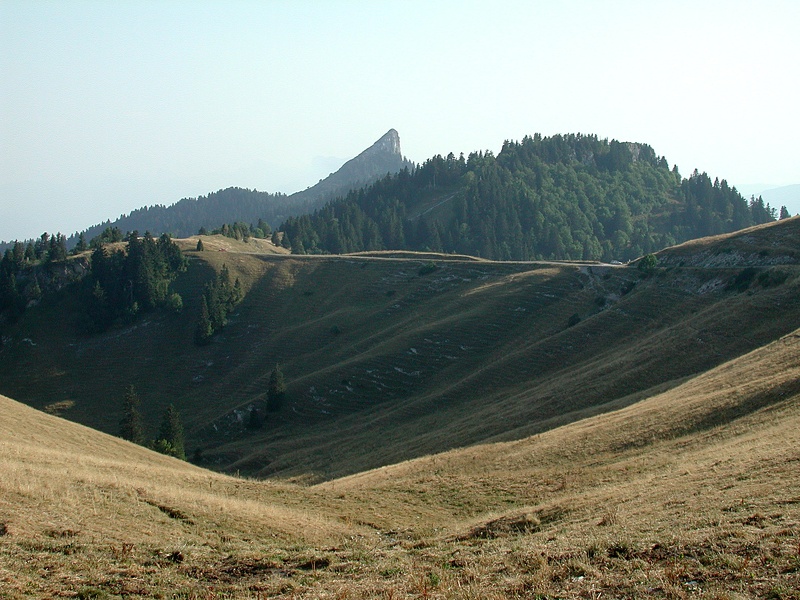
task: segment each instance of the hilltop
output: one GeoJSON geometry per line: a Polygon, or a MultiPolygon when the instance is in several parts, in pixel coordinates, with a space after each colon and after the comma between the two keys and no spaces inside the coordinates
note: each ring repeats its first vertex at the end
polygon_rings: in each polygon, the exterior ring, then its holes
{"type": "Polygon", "coordinates": [[[8,598],[74,595],[81,597],[201,596],[307,598],[406,598],[641,597],[673,598],[691,596],[797,598],[798,580],[797,529],[800,524],[800,485],[796,476],[800,445],[799,330],[629,406],[513,442],[480,445],[421,458],[309,487],[271,481],[242,480],[206,471],[0,397],[0,474],[0,581],[8,598]]]}
{"type": "Polygon", "coordinates": [[[351,193],[314,213],[295,216],[281,225],[285,243],[296,254],[331,254],[383,250],[411,250],[466,254],[496,260],[629,260],[690,239],[730,232],[777,219],[777,211],[759,198],[744,199],[735,188],[696,170],[685,179],[648,145],[575,134],[544,137],[538,134],[518,142],[506,141],[498,155],[488,152],[432,157],[411,172],[405,170],[351,193]]]}
{"type": "MultiPolygon", "coordinates": [[[[155,313],[92,337],[81,332],[68,295],[56,296],[28,310],[19,322],[8,327],[0,354],[1,393],[110,433],[117,433],[124,388],[135,383],[150,433],[166,405],[175,404],[184,419],[188,453],[205,467],[260,476],[300,477],[317,482],[429,454],[480,443],[519,439],[622,407],[682,385],[686,380],[774,341],[800,327],[799,219],[791,219],[662,251],[653,270],[594,262],[564,263],[496,262],[445,254],[301,256],[264,252],[265,241],[229,242],[226,251],[194,251],[196,238],[180,242],[189,258],[188,269],[171,284],[185,301],[180,315],[155,313]],[[242,284],[244,298],[209,347],[192,344],[202,288],[224,265],[242,284]],[[287,403],[278,413],[264,413],[269,375],[279,363],[288,382],[287,403]],[[251,410],[265,415],[265,422],[249,427],[251,410]]],[[[204,237],[211,246],[228,238],[204,237]]]]}

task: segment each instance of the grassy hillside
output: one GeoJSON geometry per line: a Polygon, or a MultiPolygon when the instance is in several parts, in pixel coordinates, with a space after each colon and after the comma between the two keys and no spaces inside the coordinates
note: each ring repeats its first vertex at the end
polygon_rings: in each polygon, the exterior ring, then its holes
{"type": "Polygon", "coordinates": [[[242,480],[198,469],[0,397],[0,594],[4,597],[128,597],[434,598],[627,597],[797,598],[800,587],[800,452],[800,334],[799,330],[630,406],[517,441],[476,446],[425,457],[309,487],[273,482],[242,480]]]}
{"type": "Polygon", "coordinates": [[[189,456],[202,449],[202,466],[256,475],[301,476],[315,480],[341,476],[431,453],[482,442],[517,439],[629,404],[680,385],[685,380],[764,345],[800,327],[798,252],[800,218],[707,240],[659,253],[662,267],[649,274],[633,267],[572,263],[523,263],[479,261],[466,257],[430,254],[414,255],[296,256],[268,253],[253,244],[222,240],[229,247],[191,253],[190,268],[174,284],[186,302],[183,315],[154,314],[127,327],[93,337],[79,333],[76,314],[62,296],[33,308],[11,330],[0,351],[0,391],[19,400],[114,434],[118,429],[123,391],[130,382],[137,386],[150,435],[154,435],[162,410],[172,402],[180,409],[187,432],[189,456]],[[198,348],[192,341],[201,287],[224,263],[243,282],[247,295],[210,347],[198,348]],[[248,429],[250,409],[263,410],[269,373],[279,362],[288,382],[287,403],[279,413],[268,413],[262,429],[248,429]],[[685,257],[722,257],[723,264],[696,264],[685,257]],[[749,253],[732,252],[735,245],[748,245],[749,253]]]}

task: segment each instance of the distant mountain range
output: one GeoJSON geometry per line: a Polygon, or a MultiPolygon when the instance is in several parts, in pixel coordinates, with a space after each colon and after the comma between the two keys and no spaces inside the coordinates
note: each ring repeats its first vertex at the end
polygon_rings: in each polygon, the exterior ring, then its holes
{"type": "Polygon", "coordinates": [[[800,184],[791,185],[771,188],[763,190],[760,195],[765,201],[776,207],[786,206],[791,215],[795,215],[800,214],[800,184]]]}
{"type": "MultiPolygon", "coordinates": [[[[399,135],[395,129],[391,129],[371,146],[346,163],[338,170],[308,189],[289,195],[232,187],[195,198],[186,198],[170,206],[158,205],[136,209],[127,215],[95,225],[82,232],[87,241],[100,234],[108,227],[118,227],[123,233],[129,231],[150,232],[154,235],[169,233],[177,237],[186,237],[197,233],[201,227],[211,230],[224,224],[237,222],[252,223],[262,219],[274,227],[279,226],[287,217],[312,212],[338,196],[346,195],[350,190],[361,188],[391,173],[395,173],[414,164],[402,157],[399,135]]],[[[68,238],[68,246],[73,247],[77,243],[79,232],[68,238]]]]}

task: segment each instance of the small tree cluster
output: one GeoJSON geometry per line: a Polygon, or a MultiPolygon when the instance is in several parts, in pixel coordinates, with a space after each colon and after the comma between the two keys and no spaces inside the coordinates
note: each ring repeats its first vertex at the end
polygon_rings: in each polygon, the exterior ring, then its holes
{"type": "Polygon", "coordinates": [[[118,318],[133,318],[140,312],[150,311],[160,306],[166,306],[172,310],[183,304],[168,291],[170,282],[186,267],[186,260],[179,248],[166,233],[156,241],[148,231],[141,239],[136,231],[129,234],[126,250],[117,250],[109,253],[102,244],[95,245],[91,258],[91,270],[86,282],[87,295],[86,310],[89,330],[104,331],[118,318]]]}
{"type": "Polygon", "coordinates": [[[639,269],[645,272],[651,272],[657,267],[658,261],[657,257],[653,254],[647,254],[640,259],[637,266],[639,269]]]}
{"type": "Polygon", "coordinates": [[[113,227],[109,226],[104,229],[102,233],[92,239],[89,246],[93,249],[107,244],[121,242],[125,239],[125,237],[120,229],[115,226],[113,227]]]}
{"type": "Polygon", "coordinates": [[[0,310],[10,321],[14,321],[23,314],[28,303],[41,297],[42,291],[35,267],[46,267],[51,264],[64,261],[67,257],[66,237],[59,233],[52,236],[45,232],[37,241],[30,240],[27,243],[16,241],[4,252],[0,261],[0,310]]]}
{"type": "Polygon", "coordinates": [[[213,281],[206,284],[201,301],[200,312],[195,330],[195,342],[198,346],[210,343],[212,336],[227,324],[227,317],[242,299],[244,295],[240,280],[236,278],[235,282],[231,283],[230,272],[225,264],[213,281]]]}
{"type": "MultiPolygon", "coordinates": [[[[173,405],[169,405],[163,414],[157,437],[150,442],[149,446],[158,452],[184,460],[186,460],[183,428],[180,419],[180,415],[173,405]]],[[[132,384],[126,390],[123,400],[123,416],[120,422],[120,437],[127,440],[140,445],[147,445],[140,408],[140,401],[132,384]]]]}
{"type": "Polygon", "coordinates": [[[220,234],[235,239],[247,242],[251,237],[262,239],[268,238],[272,232],[271,226],[262,219],[259,219],[256,225],[239,222],[232,224],[224,224],[219,228],[212,231],[213,234],[220,234]]]}
{"type": "Polygon", "coordinates": [[[153,449],[161,453],[178,458],[182,460],[186,460],[183,428],[181,423],[179,414],[173,405],[169,405],[163,414],[158,436],[153,443],[153,449]]]}

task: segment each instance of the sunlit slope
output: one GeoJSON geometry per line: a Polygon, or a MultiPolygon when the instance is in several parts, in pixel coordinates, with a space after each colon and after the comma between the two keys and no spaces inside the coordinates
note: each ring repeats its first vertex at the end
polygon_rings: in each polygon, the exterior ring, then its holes
{"type": "MultiPolygon", "coordinates": [[[[288,487],[273,483],[250,483],[208,471],[66,420],[42,413],[0,395],[2,472],[0,502],[4,503],[3,518],[13,533],[40,534],[44,528],[71,530],[102,536],[106,542],[155,542],[168,545],[172,535],[185,536],[187,522],[199,519],[211,519],[223,531],[239,519],[247,520],[242,530],[251,531],[258,527],[262,536],[283,538],[285,542],[303,539],[297,527],[304,517],[269,505],[269,501],[284,493],[288,487]],[[248,503],[257,498],[259,502],[257,509],[248,503]]],[[[320,520],[317,533],[322,535],[336,533],[336,527],[328,531],[320,520]]]]}
{"type": "MultiPolygon", "coordinates": [[[[307,561],[298,549],[338,543],[359,532],[359,527],[347,526],[309,510],[288,508],[278,499],[287,493],[302,494],[294,488],[265,482],[255,483],[226,477],[150,451],[116,438],[38,411],[0,395],[0,587],[0,597],[49,597],[55,594],[103,587],[131,597],[149,597],[175,592],[173,586],[187,579],[168,570],[190,556],[196,564],[219,564],[234,553],[242,561],[255,554],[263,559],[307,561]]],[[[204,589],[190,575],[187,589],[204,589]]],[[[239,562],[233,561],[225,565],[235,571],[239,562]]],[[[295,498],[293,505],[303,504],[295,498]]]]}
{"type": "Polygon", "coordinates": [[[186,301],[183,315],[150,315],[130,326],[92,337],[79,334],[73,311],[55,302],[30,309],[0,351],[0,382],[3,392],[40,408],[57,403],[64,416],[113,433],[117,431],[124,388],[135,383],[152,436],[162,409],[171,402],[179,408],[187,431],[189,456],[202,449],[202,465],[263,476],[275,473],[330,478],[439,451],[487,441],[516,439],[647,398],[777,339],[800,326],[800,281],[797,263],[800,220],[793,220],[694,243],[690,256],[727,256],[725,263],[707,266],[669,258],[685,247],[659,253],[662,266],[648,273],[634,267],[567,263],[501,263],[442,255],[280,257],[244,244],[222,251],[191,252],[190,268],[174,284],[186,301]],[[224,263],[248,294],[210,346],[198,349],[192,340],[202,286],[224,263]],[[251,408],[263,412],[269,374],[279,363],[288,383],[287,401],[279,413],[268,413],[262,428],[248,428],[251,408]],[[748,244],[750,253],[734,253],[725,244],[748,244]]]}
{"type": "Polygon", "coordinates": [[[451,597],[462,597],[465,580],[493,598],[539,594],[551,597],[605,595],[613,597],[683,597],[688,593],[708,594],[714,597],[762,597],[795,598],[800,582],[797,548],[800,518],[800,330],[639,403],[516,442],[482,445],[418,459],[312,487],[334,507],[393,536],[435,539],[425,545],[428,565],[451,565],[439,569],[451,597]]]}
{"type": "MultiPolygon", "coordinates": [[[[311,489],[347,495],[385,497],[401,496],[406,499],[403,514],[385,513],[385,507],[368,508],[364,518],[380,523],[382,513],[391,520],[383,526],[411,526],[427,510],[435,510],[439,530],[463,527],[464,519],[503,507],[503,502],[519,506],[545,506],[556,498],[564,498],[571,512],[579,507],[585,518],[603,517],[597,506],[616,506],[583,494],[613,494],[618,484],[625,493],[640,494],[643,507],[658,494],[693,497],[699,506],[708,496],[687,492],[681,480],[672,477],[686,477],[693,485],[704,478],[709,489],[735,489],[734,477],[743,482],[758,481],[763,502],[799,501],[800,480],[787,476],[797,471],[800,455],[800,329],[776,341],[685,381],[676,387],[626,407],[516,441],[484,444],[408,461],[320,484],[311,489]],[[751,465],[751,475],[742,478],[744,465],[751,465]]],[[[732,490],[728,498],[749,498],[751,494],[732,490]]]]}

